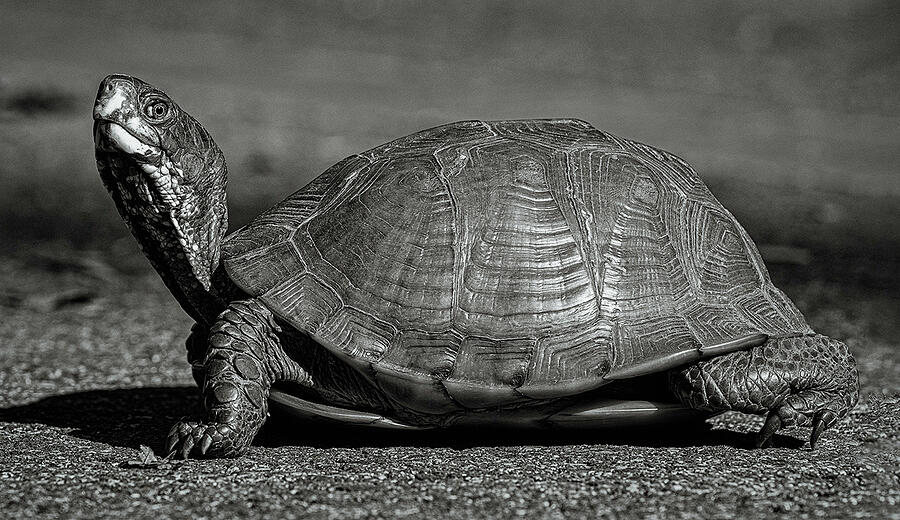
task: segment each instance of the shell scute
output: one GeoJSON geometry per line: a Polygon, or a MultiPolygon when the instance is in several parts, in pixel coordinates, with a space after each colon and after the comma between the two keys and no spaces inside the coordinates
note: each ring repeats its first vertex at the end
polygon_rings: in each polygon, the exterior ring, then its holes
{"type": "Polygon", "coordinates": [[[342,353],[349,357],[370,362],[375,362],[381,360],[385,352],[391,344],[397,334],[396,328],[391,324],[355,308],[345,306],[332,315],[312,336],[326,345],[339,346],[342,353]]]}
{"type": "Polygon", "coordinates": [[[596,304],[589,275],[584,267],[580,248],[564,216],[552,185],[565,170],[565,155],[561,152],[549,154],[525,142],[491,142],[470,148],[468,165],[451,183],[457,205],[457,248],[459,259],[456,283],[456,324],[462,331],[490,331],[494,338],[515,335],[523,330],[536,332],[543,324],[564,322],[572,317],[596,313],[596,304]]]}
{"type": "Polygon", "coordinates": [[[287,278],[281,283],[262,295],[261,298],[269,307],[281,309],[281,315],[288,317],[291,324],[297,328],[310,334],[316,334],[324,323],[343,307],[343,303],[339,295],[332,289],[308,272],[302,272],[301,274],[287,278]]]}
{"type": "Polygon", "coordinates": [[[613,336],[613,343],[618,347],[613,350],[614,358],[611,364],[614,369],[638,363],[642,359],[651,358],[675,352],[699,351],[702,344],[696,337],[688,325],[684,317],[675,315],[663,315],[661,316],[647,316],[626,321],[617,322],[614,327],[613,336]]]}
{"type": "Polygon", "coordinates": [[[450,375],[450,380],[469,381],[488,387],[517,387],[523,384],[534,349],[535,340],[531,338],[518,338],[499,340],[480,337],[467,337],[461,343],[453,370],[450,375]]]}
{"type": "Polygon", "coordinates": [[[459,334],[451,332],[426,332],[418,330],[402,330],[399,334],[399,338],[392,343],[382,359],[384,363],[400,367],[407,367],[411,370],[436,377],[440,379],[446,379],[452,371],[456,360],[462,339],[459,334]]]}
{"type": "Polygon", "coordinates": [[[528,369],[528,376],[518,391],[532,394],[542,391],[537,388],[569,381],[595,382],[598,387],[610,368],[613,357],[612,346],[610,339],[611,327],[609,323],[596,322],[591,326],[580,328],[574,328],[545,336],[537,341],[528,369]]]}
{"type": "MultiPolygon", "coordinates": [[[[247,253],[231,257],[227,264],[227,268],[236,272],[245,273],[242,279],[242,284],[254,293],[264,294],[284,283],[293,282],[296,274],[305,272],[305,266],[291,243],[282,241],[270,245],[257,243],[253,244],[257,249],[249,249],[247,253]]],[[[234,245],[238,247],[248,247],[247,240],[240,243],[234,240],[234,245]]]]}
{"type": "Polygon", "coordinates": [[[453,210],[450,199],[437,173],[435,162],[425,157],[405,157],[381,162],[368,182],[368,188],[318,216],[298,230],[295,243],[313,271],[340,294],[347,305],[365,309],[371,314],[393,323],[410,322],[417,328],[438,330],[450,328],[451,295],[446,288],[452,285],[454,261],[453,210]]]}

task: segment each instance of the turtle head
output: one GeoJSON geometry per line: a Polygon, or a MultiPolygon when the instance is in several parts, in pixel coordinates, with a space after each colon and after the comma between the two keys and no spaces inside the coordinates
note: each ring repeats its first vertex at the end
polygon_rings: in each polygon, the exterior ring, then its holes
{"type": "Polygon", "coordinates": [[[173,284],[184,290],[186,285],[198,285],[208,291],[211,285],[211,277],[219,262],[219,248],[227,227],[226,199],[225,195],[226,171],[224,156],[207,131],[162,91],[134,77],[116,74],[108,76],[101,82],[93,110],[95,151],[99,172],[119,211],[154,266],[174,292],[173,284]]]}

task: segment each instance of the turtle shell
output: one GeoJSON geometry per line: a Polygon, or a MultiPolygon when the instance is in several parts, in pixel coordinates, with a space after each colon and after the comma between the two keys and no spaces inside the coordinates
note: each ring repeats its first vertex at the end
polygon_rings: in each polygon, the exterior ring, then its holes
{"type": "Polygon", "coordinates": [[[812,332],[795,306],[774,286],[750,237],[684,161],[669,153],[597,130],[577,119],[488,122],[470,121],[450,124],[413,134],[344,160],[228,238],[224,247],[223,264],[236,285],[261,300],[282,320],[311,337],[371,378],[389,397],[408,409],[429,414],[512,405],[582,393],[612,380],[659,370],[700,358],[702,351],[718,353],[762,342],[766,335],[812,332]]]}

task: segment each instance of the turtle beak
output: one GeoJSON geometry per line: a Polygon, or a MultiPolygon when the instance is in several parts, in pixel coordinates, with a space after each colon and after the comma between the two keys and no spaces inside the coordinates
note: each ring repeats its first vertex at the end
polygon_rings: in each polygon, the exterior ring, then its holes
{"type": "Polygon", "coordinates": [[[99,150],[109,152],[118,152],[123,153],[134,159],[139,165],[149,165],[158,168],[162,155],[161,150],[157,147],[147,144],[137,137],[127,128],[115,122],[102,119],[95,119],[93,128],[95,147],[99,150]]]}
{"type": "Polygon", "coordinates": [[[114,74],[106,77],[100,84],[93,111],[93,118],[97,120],[120,121],[124,122],[139,116],[138,109],[138,92],[135,84],[128,75],[114,74]]]}

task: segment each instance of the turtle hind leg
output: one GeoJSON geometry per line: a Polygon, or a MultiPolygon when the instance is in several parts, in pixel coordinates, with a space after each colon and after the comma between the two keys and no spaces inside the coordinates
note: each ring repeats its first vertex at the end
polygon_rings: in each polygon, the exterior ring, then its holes
{"type": "Polygon", "coordinates": [[[772,337],[763,344],[748,351],[736,352],[695,363],[683,369],[670,372],[670,382],[676,396],[685,404],[695,409],[717,412],[733,410],[753,414],[768,414],[767,420],[757,439],[757,447],[768,447],[775,432],[785,426],[812,426],[810,442],[813,447],[821,433],[848,413],[858,400],[859,385],[855,361],[843,343],[823,335],[800,335],[785,337],[772,337]]]}
{"type": "Polygon", "coordinates": [[[285,381],[308,385],[312,383],[308,375],[283,349],[275,333],[278,329],[269,310],[257,300],[251,299],[232,303],[217,319],[208,334],[208,346],[201,366],[194,365],[194,373],[200,384],[206,412],[201,421],[183,420],[174,425],[169,434],[166,445],[167,453],[183,456],[236,457],[245,452],[267,417],[269,390],[274,382],[285,381]]]}

